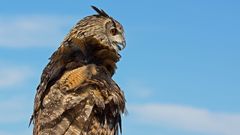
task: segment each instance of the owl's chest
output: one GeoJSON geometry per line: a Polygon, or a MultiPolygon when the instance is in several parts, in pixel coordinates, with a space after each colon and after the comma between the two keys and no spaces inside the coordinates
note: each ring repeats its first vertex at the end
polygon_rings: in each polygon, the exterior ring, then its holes
{"type": "Polygon", "coordinates": [[[97,69],[97,73],[98,72],[95,76],[92,76],[92,79],[95,85],[94,91],[92,92],[93,96],[95,102],[97,107],[104,109],[107,107],[111,107],[118,108],[121,110],[124,110],[125,104],[125,100],[123,92],[120,88],[111,77],[110,73],[109,73],[103,68],[101,67],[97,69]]]}

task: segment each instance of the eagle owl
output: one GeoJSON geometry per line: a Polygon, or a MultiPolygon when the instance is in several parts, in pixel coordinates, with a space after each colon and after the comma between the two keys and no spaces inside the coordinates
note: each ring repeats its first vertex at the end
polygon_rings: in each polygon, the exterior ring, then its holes
{"type": "Polygon", "coordinates": [[[119,51],[123,50],[126,45],[123,27],[119,22],[111,17],[104,11],[93,6],[91,7],[98,13],[95,15],[87,16],[81,20],[74,26],[56,51],[52,55],[49,62],[43,71],[40,84],[38,85],[34,103],[34,110],[31,121],[34,122],[33,135],[118,135],[121,130],[121,116],[125,111],[125,98],[123,92],[112,78],[116,68],[116,63],[119,61],[120,57],[119,51]]]}

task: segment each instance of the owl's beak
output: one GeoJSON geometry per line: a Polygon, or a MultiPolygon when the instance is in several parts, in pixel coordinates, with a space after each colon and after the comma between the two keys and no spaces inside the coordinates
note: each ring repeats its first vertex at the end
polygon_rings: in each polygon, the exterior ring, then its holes
{"type": "Polygon", "coordinates": [[[119,51],[123,50],[126,46],[126,41],[124,35],[120,35],[122,36],[119,36],[119,39],[117,43],[118,49],[119,51]]]}
{"type": "Polygon", "coordinates": [[[126,46],[126,41],[124,39],[123,41],[117,44],[118,48],[119,51],[123,50],[126,46]]]}
{"type": "Polygon", "coordinates": [[[117,52],[123,50],[126,46],[126,42],[124,36],[123,36],[119,34],[119,35],[114,36],[113,39],[114,43],[113,41],[113,47],[117,52]]]}

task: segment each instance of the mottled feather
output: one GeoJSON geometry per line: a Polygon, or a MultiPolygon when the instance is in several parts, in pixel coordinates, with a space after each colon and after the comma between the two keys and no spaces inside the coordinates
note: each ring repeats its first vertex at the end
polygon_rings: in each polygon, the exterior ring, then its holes
{"type": "Polygon", "coordinates": [[[111,17],[107,15],[107,13],[94,7],[93,8],[99,13],[96,15],[88,16],[81,20],[75,25],[56,51],[53,54],[50,58],[50,61],[44,69],[41,78],[35,97],[34,106],[34,110],[32,118],[34,124],[33,135],[117,135],[121,129],[121,114],[125,112],[125,100],[123,92],[120,88],[114,81],[112,77],[116,69],[116,64],[119,60],[120,56],[118,53],[118,44],[125,43],[122,25],[111,17]],[[115,29],[119,31],[119,35],[112,34],[110,29],[115,29]]]}

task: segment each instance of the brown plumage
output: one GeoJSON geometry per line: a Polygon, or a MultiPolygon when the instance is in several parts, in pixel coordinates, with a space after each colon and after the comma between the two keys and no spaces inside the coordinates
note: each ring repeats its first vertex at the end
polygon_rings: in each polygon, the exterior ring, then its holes
{"type": "Polygon", "coordinates": [[[86,17],[79,21],[72,29],[66,37],[59,48],[53,54],[50,59],[50,61],[43,71],[40,84],[38,86],[34,104],[34,111],[32,117],[34,125],[33,134],[36,135],[117,135],[121,129],[121,114],[125,112],[125,101],[124,94],[118,86],[112,79],[112,75],[114,74],[116,67],[116,62],[118,62],[120,58],[119,51],[125,47],[124,31],[122,25],[114,19],[108,15],[102,10],[92,7],[99,14],[86,17]]]}

